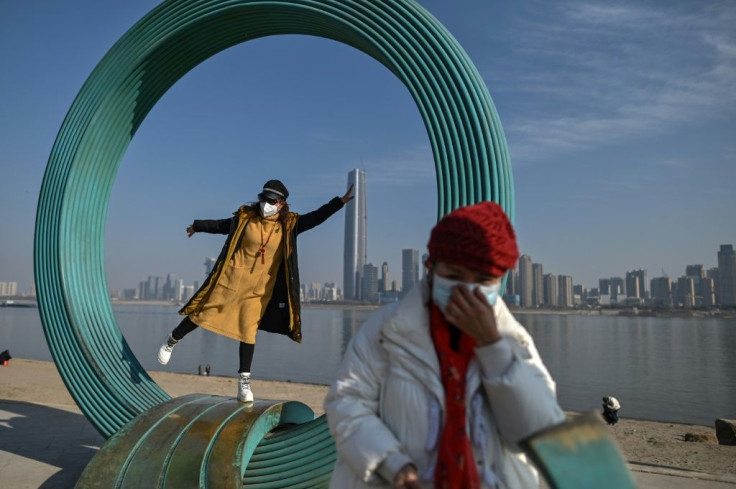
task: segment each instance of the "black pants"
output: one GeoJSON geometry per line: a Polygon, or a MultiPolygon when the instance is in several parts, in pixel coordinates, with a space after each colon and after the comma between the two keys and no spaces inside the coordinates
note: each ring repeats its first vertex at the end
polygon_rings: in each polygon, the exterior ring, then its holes
{"type": "MultiPolygon", "coordinates": [[[[238,372],[250,372],[254,353],[255,344],[240,342],[239,349],[239,360],[240,366],[238,372]]],[[[172,338],[178,341],[182,339],[186,335],[198,327],[195,323],[192,322],[187,315],[171,333],[172,338]]]]}

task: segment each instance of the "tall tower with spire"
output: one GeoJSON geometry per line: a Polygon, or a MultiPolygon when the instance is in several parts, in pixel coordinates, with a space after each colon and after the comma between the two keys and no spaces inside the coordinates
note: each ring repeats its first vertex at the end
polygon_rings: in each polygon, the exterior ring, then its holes
{"type": "Polygon", "coordinates": [[[343,284],[343,292],[345,300],[359,300],[361,296],[361,289],[363,274],[363,268],[367,261],[367,226],[365,172],[359,169],[355,169],[348,172],[347,187],[354,186],[353,191],[354,199],[345,205],[344,269],[343,284]]]}

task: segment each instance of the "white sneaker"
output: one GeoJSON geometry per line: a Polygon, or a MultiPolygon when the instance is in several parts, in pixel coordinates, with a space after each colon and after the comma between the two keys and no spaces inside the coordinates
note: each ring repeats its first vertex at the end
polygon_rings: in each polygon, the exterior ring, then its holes
{"type": "Polygon", "coordinates": [[[157,357],[159,364],[166,365],[169,361],[174,347],[178,342],[178,340],[174,340],[173,337],[169,336],[159,349],[157,357]]]}
{"type": "Polygon", "coordinates": [[[244,372],[239,374],[238,390],[237,399],[241,402],[253,402],[254,397],[250,387],[250,379],[251,377],[249,372],[244,372]]]}

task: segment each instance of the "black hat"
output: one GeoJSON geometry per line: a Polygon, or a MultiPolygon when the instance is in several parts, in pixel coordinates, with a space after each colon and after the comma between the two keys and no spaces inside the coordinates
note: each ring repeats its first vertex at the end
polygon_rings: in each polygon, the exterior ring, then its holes
{"type": "Polygon", "coordinates": [[[262,192],[258,196],[260,200],[266,198],[276,200],[281,199],[285,200],[289,197],[289,193],[284,184],[279,180],[269,180],[264,184],[262,192]]]}

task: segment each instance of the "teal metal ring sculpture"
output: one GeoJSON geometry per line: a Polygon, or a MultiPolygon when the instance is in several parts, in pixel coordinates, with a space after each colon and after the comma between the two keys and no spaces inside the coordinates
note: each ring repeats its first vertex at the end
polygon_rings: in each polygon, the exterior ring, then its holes
{"type": "Polygon", "coordinates": [[[39,309],[48,345],[62,378],[83,413],[103,436],[109,437],[141,413],[171,399],[143,370],[120,332],[108,297],[103,249],[107,206],[119,163],[138,127],[161,96],[179,79],[204,60],[229,47],[252,39],[279,34],[298,34],[320,36],[352,46],[379,61],[405,84],[419,109],[428,133],[436,165],[439,217],[457,207],[483,200],[492,200],[501,204],[513,219],[513,184],[507,148],[500,122],[484,82],[462,48],[440,22],[412,0],[181,0],[163,2],[132,27],[110,50],[93,71],[70,108],[51,151],[40,194],[37,213],[34,258],[39,309]]]}

